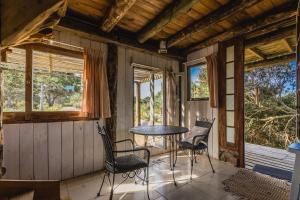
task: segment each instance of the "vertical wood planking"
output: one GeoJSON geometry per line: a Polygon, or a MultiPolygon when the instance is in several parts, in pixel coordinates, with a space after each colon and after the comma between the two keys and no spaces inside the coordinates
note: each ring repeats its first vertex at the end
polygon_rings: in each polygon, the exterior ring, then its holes
{"type": "Polygon", "coordinates": [[[30,180],[34,179],[34,142],[33,137],[34,139],[33,130],[33,123],[23,123],[25,124],[20,124],[20,179],[25,180],[30,180]]]}
{"type": "Polygon", "coordinates": [[[84,164],[84,173],[89,173],[93,171],[93,167],[94,151],[94,134],[93,121],[84,121],[83,127],[84,139],[84,154],[83,158],[84,164]]]}
{"type": "Polygon", "coordinates": [[[20,164],[19,143],[20,142],[19,137],[19,125],[17,124],[7,124],[3,126],[4,136],[4,162],[4,166],[7,170],[5,175],[4,178],[13,179],[18,179],[20,178],[19,169],[20,164]]]}
{"type": "Polygon", "coordinates": [[[83,161],[84,153],[84,142],[83,125],[83,121],[75,121],[74,124],[74,176],[76,176],[84,174],[84,159],[83,161]]]}
{"type": "MultiPolygon", "coordinates": [[[[101,137],[98,133],[97,124],[95,120],[93,126],[94,132],[93,130],[94,138],[94,157],[94,161],[93,165],[94,171],[97,171],[103,168],[104,164],[104,160],[103,143],[101,137]]],[[[103,120],[99,120],[98,123],[99,121],[100,126],[103,126],[103,120]]]]}
{"type": "Polygon", "coordinates": [[[62,147],[61,122],[57,122],[53,123],[48,123],[48,132],[49,160],[49,179],[54,180],[61,180],[62,175],[61,177],[62,155],[62,147]]]}
{"type": "Polygon", "coordinates": [[[73,122],[62,122],[61,134],[62,142],[62,162],[61,160],[62,166],[61,165],[62,170],[62,179],[65,179],[70,178],[74,176],[74,143],[73,122]]]}
{"type": "Polygon", "coordinates": [[[48,168],[49,164],[48,159],[48,144],[47,139],[48,141],[47,128],[47,123],[35,123],[33,127],[34,129],[34,178],[38,180],[46,180],[49,178],[48,173],[48,168]]]}

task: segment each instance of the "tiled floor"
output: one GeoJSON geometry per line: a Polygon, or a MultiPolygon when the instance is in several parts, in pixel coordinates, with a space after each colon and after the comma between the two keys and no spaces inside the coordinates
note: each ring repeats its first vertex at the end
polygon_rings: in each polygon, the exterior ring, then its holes
{"type": "MultiPolygon", "coordinates": [[[[194,167],[194,173],[192,182],[189,176],[190,163],[186,156],[179,157],[175,172],[176,178],[178,185],[176,186],[173,184],[172,173],[169,169],[168,159],[168,155],[164,155],[159,157],[164,162],[156,164],[150,168],[150,198],[153,200],[186,200],[234,200],[238,198],[229,193],[224,191],[222,181],[234,174],[238,170],[229,164],[216,160],[212,160],[216,173],[212,173],[206,156],[198,156],[197,163],[194,167]]],[[[96,194],[99,188],[103,172],[84,176],[62,182],[61,187],[61,196],[63,200],[90,200],[94,199],[105,200],[109,198],[109,184],[106,182],[101,196],[97,198],[96,194]]],[[[144,186],[140,183],[134,184],[133,180],[129,180],[117,188],[114,193],[114,199],[131,200],[140,200],[147,199],[146,192],[146,186],[144,186]]],[[[122,180],[121,175],[117,175],[116,182],[118,183],[122,180]]],[[[152,159],[157,159],[158,157],[156,157],[152,159]]]]}

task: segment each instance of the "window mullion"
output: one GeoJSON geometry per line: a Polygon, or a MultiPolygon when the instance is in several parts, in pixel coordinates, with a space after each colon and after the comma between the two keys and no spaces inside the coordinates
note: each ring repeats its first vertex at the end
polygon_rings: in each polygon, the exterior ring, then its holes
{"type": "Polygon", "coordinates": [[[25,120],[29,120],[31,119],[32,105],[32,50],[29,46],[27,49],[26,47],[26,67],[25,71],[26,75],[25,82],[25,120]]]}

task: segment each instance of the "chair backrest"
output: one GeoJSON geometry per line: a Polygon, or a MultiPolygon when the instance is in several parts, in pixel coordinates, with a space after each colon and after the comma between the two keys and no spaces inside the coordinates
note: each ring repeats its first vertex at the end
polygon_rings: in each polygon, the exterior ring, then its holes
{"type": "Polygon", "coordinates": [[[207,143],[208,142],[208,138],[212,127],[215,120],[215,119],[214,117],[211,121],[207,119],[196,120],[195,125],[196,126],[205,128],[209,129],[207,130],[207,134],[203,137],[203,141],[207,143]]]}
{"type": "Polygon", "coordinates": [[[108,164],[112,166],[114,165],[114,164],[115,158],[114,160],[113,146],[110,138],[104,126],[102,127],[100,126],[98,122],[97,123],[98,133],[101,135],[105,150],[106,156],[106,164],[108,164]]]}

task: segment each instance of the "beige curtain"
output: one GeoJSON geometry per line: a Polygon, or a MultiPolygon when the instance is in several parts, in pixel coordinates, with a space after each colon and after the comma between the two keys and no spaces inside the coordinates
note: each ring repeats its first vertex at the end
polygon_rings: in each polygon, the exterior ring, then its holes
{"type": "Polygon", "coordinates": [[[109,95],[107,75],[106,68],[106,64],[103,52],[99,49],[85,49],[84,54],[84,86],[82,107],[82,111],[83,115],[92,118],[107,118],[111,117],[110,106],[110,100],[109,95]]]}
{"type": "Polygon", "coordinates": [[[166,118],[167,125],[175,125],[176,111],[176,99],[177,101],[176,94],[176,85],[175,74],[169,71],[167,71],[166,74],[166,105],[166,110],[167,114],[166,118]]]}
{"type": "Polygon", "coordinates": [[[213,108],[217,108],[218,106],[218,67],[217,58],[217,54],[215,53],[216,54],[212,54],[206,57],[207,63],[208,82],[209,92],[210,98],[209,96],[210,106],[213,108]]]}

